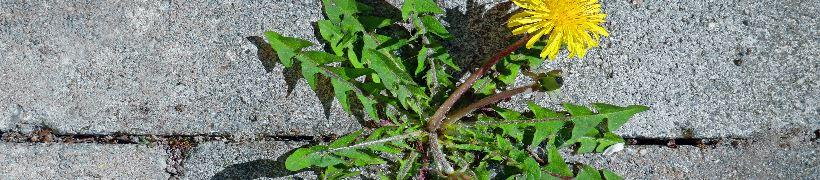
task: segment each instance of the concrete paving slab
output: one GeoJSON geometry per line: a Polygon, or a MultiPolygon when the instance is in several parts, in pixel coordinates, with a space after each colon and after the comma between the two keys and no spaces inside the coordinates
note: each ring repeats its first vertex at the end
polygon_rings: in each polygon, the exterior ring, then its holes
{"type": "MultiPolygon", "coordinates": [[[[198,134],[267,135],[314,135],[341,134],[359,127],[355,119],[342,112],[328,90],[311,91],[297,73],[283,70],[281,65],[268,63],[269,52],[258,51],[259,37],[266,29],[314,40],[311,22],[322,18],[319,1],[272,1],[179,2],[46,2],[14,1],[0,4],[0,55],[0,126],[2,130],[24,130],[36,126],[47,126],[61,133],[198,134]]],[[[605,25],[612,36],[604,40],[602,48],[593,49],[584,60],[558,60],[544,65],[543,69],[562,68],[566,73],[566,87],[555,95],[532,94],[515,97],[514,102],[534,100],[541,104],[552,106],[564,101],[580,103],[605,102],[616,104],[646,104],[654,109],[640,115],[618,132],[629,137],[679,137],[689,132],[695,137],[746,137],[753,133],[789,126],[820,126],[818,67],[820,54],[817,25],[819,1],[788,1],[766,2],[735,0],[728,1],[605,1],[604,6],[609,22],[605,25]]],[[[448,23],[456,39],[451,45],[455,57],[465,63],[476,63],[504,45],[505,31],[501,8],[491,1],[446,1],[448,23]]]]}
{"type": "Polygon", "coordinates": [[[816,179],[820,178],[820,144],[813,133],[806,131],[795,131],[787,134],[764,136],[760,138],[746,141],[740,140],[723,142],[716,147],[701,148],[693,146],[681,146],[676,149],[657,146],[631,146],[620,152],[611,156],[594,155],[576,156],[569,160],[591,164],[596,167],[610,169],[629,179],[816,179]]]}
{"type": "Polygon", "coordinates": [[[272,141],[268,142],[238,143],[210,142],[201,144],[193,149],[183,163],[183,174],[182,179],[290,179],[294,178],[313,179],[317,178],[313,172],[306,172],[294,173],[289,171],[284,168],[284,161],[287,155],[285,154],[307,143],[300,142],[272,141]]]}
{"type": "Polygon", "coordinates": [[[359,126],[354,119],[342,112],[340,106],[332,102],[332,92],[327,90],[316,92],[309,89],[304,80],[297,79],[298,72],[283,71],[282,65],[270,63],[270,55],[258,50],[255,45],[264,31],[271,30],[287,35],[314,40],[311,23],[322,18],[319,1],[277,1],[231,1],[187,2],[165,1],[140,2],[132,1],[107,1],[89,2],[69,1],[47,2],[17,1],[4,2],[0,8],[0,72],[0,129],[27,129],[31,126],[47,126],[61,133],[103,134],[117,132],[133,134],[222,134],[253,135],[262,133],[272,135],[284,134],[294,135],[342,134],[359,126]]]}
{"type": "Polygon", "coordinates": [[[0,143],[0,179],[168,179],[171,175],[165,172],[167,156],[165,149],[158,147],[148,147],[140,145],[94,144],[44,144],[0,143]]]}

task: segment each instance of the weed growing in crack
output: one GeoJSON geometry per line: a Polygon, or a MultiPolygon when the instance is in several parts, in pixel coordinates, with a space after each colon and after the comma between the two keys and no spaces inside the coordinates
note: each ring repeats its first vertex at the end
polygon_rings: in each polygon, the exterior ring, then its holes
{"type": "Polygon", "coordinates": [[[485,62],[481,67],[469,73],[463,82],[457,83],[462,69],[455,64],[446,47],[452,37],[439,18],[445,11],[431,0],[406,0],[400,9],[401,14],[388,18],[371,6],[351,0],[323,0],[326,19],[317,22],[318,30],[324,44],[324,51],[302,50],[313,45],[310,41],[284,36],[275,32],[265,32],[266,37],[279,60],[286,68],[298,67],[311,87],[332,86],[333,92],[345,111],[367,117],[372,126],[343,136],[327,144],[297,149],[284,162],[288,170],[297,171],[313,168],[323,168],[321,175],[322,179],[341,179],[359,175],[361,167],[389,164],[390,172],[381,172],[381,177],[388,179],[422,179],[434,177],[453,179],[540,179],[563,178],[596,179],[620,179],[615,173],[580,164],[570,167],[559,153],[559,149],[574,147],[575,153],[610,152],[623,147],[624,139],[613,133],[635,114],[647,110],[645,106],[634,105],[625,107],[599,103],[592,104],[592,109],[582,105],[563,104],[564,111],[556,111],[529,102],[527,111],[518,111],[497,106],[499,102],[521,93],[555,91],[563,85],[560,69],[547,72],[533,71],[548,57],[554,59],[559,48],[566,46],[572,56],[583,58],[587,49],[597,46],[599,35],[608,35],[600,25],[605,15],[600,13],[600,5],[593,1],[573,0],[512,0],[520,9],[508,22],[514,33],[524,36],[485,62]],[[532,83],[521,86],[515,84],[516,77],[523,76],[532,79],[532,83]],[[330,84],[318,84],[320,78],[329,79],[330,84]],[[546,42],[539,41],[541,37],[550,37],[546,42]]]}

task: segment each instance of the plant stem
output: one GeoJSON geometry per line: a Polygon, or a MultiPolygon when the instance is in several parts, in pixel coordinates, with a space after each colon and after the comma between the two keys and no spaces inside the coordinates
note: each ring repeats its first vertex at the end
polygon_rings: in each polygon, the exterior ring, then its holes
{"type": "Polygon", "coordinates": [[[427,129],[431,134],[436,132],[439,129],[446,114],[467,90],[471,88],[474,83],[503,58],[507,56],[519,48],[523,45],[530,39],[530,35],[526,35],[513,44],[507,47],[505,50],[489,59],[485,64],[473,73],[466,79],[464,83],[460,84],[458,87],[445,101],[436,111],[434,115],[428,120],[427,129]]]}
{"type": "Polygon", "coordinates": [[[492,104],[496,103],[500,101],[511,97],[518,94],[532,91],[533,89],[537,88],[538,84],[534,83],[527,86],[524,86],[508,90],[498,93],[492,95],[488,97],[482,99],[467,106],[459,109],[455,111],[451,114],[447,116],[442,126],[445,126],[454,122],[458,120],[477,109],[492,104]]]}
{"type": "Polygon", "coordinates": [[[430,151],[429,151],[434,159],[436,166],[437,170],[447,175],[453,174],[454,170],[454,169],[441,150],[441,146],[439,142],[437,137],[437,133],[430,133],[428,139],[430,151]]]}

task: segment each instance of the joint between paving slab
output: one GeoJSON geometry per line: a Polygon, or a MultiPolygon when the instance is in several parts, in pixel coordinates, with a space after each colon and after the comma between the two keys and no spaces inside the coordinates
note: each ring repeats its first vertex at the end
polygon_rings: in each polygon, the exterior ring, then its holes
{"type": "MultiPolygon", "coordinates": [[[[195,146],[200,143],[212,141],[220,141],[229,143],[248,142],[278,141],[311,142],[329,142],[336,138],[332,136],[303,136],[281,135],[260,135],[255,138],[239,140],[228,134],[221,135],[217,134],[179,135],[127,134],[120,133],[106,134],[59,134],[48,128],[42,128],[29,133],[25,133],[10,131],[0,131],[0,142],[15,143],[84,143],[107,144],[162,144],[167,145],[172,149],[180,150],[195,146]]],[[[733,145],[747,139],[741,138],[625,138],[627,144],[634,146],[663,146],[671,148],[676,148],[680,146],[712,147],[727,144],[719,142],[728,142],[733,145]]],[[[820,136],[820,130],[814,132],[817,137],[820,136]]]]}

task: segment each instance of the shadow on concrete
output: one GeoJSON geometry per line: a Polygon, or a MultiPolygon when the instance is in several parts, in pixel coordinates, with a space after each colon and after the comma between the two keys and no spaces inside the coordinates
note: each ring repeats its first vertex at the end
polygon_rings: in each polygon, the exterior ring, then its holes
{"type": "MultiPolygon", "coordinates": [[[[478,67],[487,59],[503,49],[514,40],[511,32],[506,26],[506,20],[509,18],[512,7],[512,2],[499,3],[487,9],[488,4],[480,4],[472,0],[467,0],[464,13],[459,9],[452,8],[446,10],[446,15],[442,19],[449,24],[448,31],[454,36],[453,40],[446,44],[449,51],[458,65],[464,70],[468,70],[478,67]]],[[[455,75],[456,79],[459,79],[460,75],[455,75]]]]}
{"type": "MultiPolygon", "coordinates": [[[[257,36],[249,36],[245,38],[257,47],[257,53],[258,59],[262,64],[267,73],[271,73],[275,66],[275,62],[278,62],[278,58],[275,52],[272,48],[270,44],[266,42],[264,38],[257,36]]],[[[323,84],[330,84],[330,79],[320,76],[317,80],[317,84],[320,84],[315,91],[315,92],[321,103],[324,111],[325,118],[329,118],[334,96],[332,88],[329,86],[323,86],[323,84]]],[[[290,95],[293,91],[296,84],[301,77],[301,69],[299,67],[298,61],[294,61],[293,68],[284,68],[282,72],[284,77],[287,88],[287,94],[290,95]]]]}
{"type": "MultiPolygon", "coordinates": [[[[296,174],[302,172],[309,170],[305,170],[298,172],[293,172],[288,170],[284,167],[284,163],[287,157],[291,155],[297,148],[295,148],[280,156],[276,160],[268,159],[259,159],[252,161],[236,164],[227,167],[210,178],[212,180],[239,179],[247,179],[270,178],[279,178],[296,174]]],[[[316,144],[309,144],[299,147],[309,147],[316,144]]],[[[300,177],[293,177],[293,179],[303,179],[300,177]]]]}

